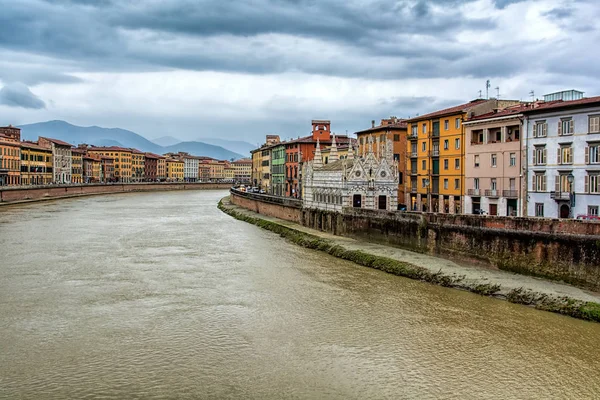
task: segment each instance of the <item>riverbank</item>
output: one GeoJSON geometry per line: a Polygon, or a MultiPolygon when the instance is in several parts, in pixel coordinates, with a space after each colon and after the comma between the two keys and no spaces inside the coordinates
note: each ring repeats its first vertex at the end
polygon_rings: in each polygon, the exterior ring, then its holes
{"type": "Polygon", "coordinates": [[[19,204],[49,200],[55,200],[78,197],[105,194],[111,194],[135,192],[187,190],[228,189],[232,185],[225,183],[119,183],[117,184],[57,185],[38,187],[22,187],[0,188],[0,206],[19,204]]]}
{"type": "Polygon", "coordinates": [[[517,304],[527,305],[539,309],[591,321],[600,322],[600,294],[587,291],[568,285],[516,274],[496,269],[460,265],[448,260],[438,258],[393,247],[333,235],[305,227],[298,224],[273,217],[262,215],[235,205],[226,197],[219,202],[219,209],[237,219],[251,223],[279,234],[283,237],[301,246],[325,252],[336,257],[355,262],[360,265],[378,269],[396,275],[444,286],[468,291],[482,295],[502,299],[517,304]]]}

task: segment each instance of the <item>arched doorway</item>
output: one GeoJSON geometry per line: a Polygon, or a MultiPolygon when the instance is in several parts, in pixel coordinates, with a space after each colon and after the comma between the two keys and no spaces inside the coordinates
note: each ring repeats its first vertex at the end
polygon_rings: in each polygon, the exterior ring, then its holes
{"type": "Polygon", "coordinates": [[[568,205],[566,204],[562,204],[560,207],[560,218],[569,218],[569,212],[570,210],[568,205]]]}

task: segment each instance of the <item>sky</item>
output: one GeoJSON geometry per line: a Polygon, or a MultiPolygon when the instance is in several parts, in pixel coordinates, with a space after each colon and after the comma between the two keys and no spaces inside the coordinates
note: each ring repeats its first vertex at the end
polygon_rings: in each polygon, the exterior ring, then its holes
{"type": "Polygon", "coordinates": [[[130,129],[150,139],[167,135],[186,140],[210,137],[262,143],[266,134],[278,134],[285,139],[310,134],[311,119],[330,119],[334,133],[350,133],[370,127],[371,121],[392,116],[404,118],[467,102],[485,93],[486,79],[491,81],[490,96],[529,101],[532,89],[536,98],[557,90],[577,89],[589,96],[600,95],[600,52],[600,2],[594,0],[236,0],[0,0],[0,125],[15,125],[58,119],[84,126],[94,125],[130,129]]]}

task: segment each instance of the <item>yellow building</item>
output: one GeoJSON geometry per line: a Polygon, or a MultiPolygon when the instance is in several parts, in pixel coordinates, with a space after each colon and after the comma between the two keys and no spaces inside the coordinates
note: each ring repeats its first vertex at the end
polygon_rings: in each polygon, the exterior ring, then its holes
{"type": "Polygon", "coordinates": [[[170,158],[165,158],[166,170],[166,180],[172,182],[176,182],[183,181],[184,177],[184,161],[182,160],[170,158]]]}
{"type": "Polygon", "coordinates": [[[464,173],[465,169],[465,130],[462,122],[471,117],[490,112],[496,109],[501,109],[510,105],[518,104],[519,101],[489,99],[477,99],[468,103],[430,113],[407,120],[408,125],[407,162],[407,172],[410,177],[410,185],[406,195],[406,201],[410,210],[446,213],[461,213],[463,209],[461,202],[465,191],[464,173]]]}
{"type": "Polygon", "coordinates": [[[87,154],[83,154],[83,175],[84,183],[99,183],[102,177],[102,173],[101,156],[97,155],[87,154]]]}
{"type": "Polygon", "coordinates": [[[224,165],[224,171],[223,173],[224,179],[229,181],[229,180],[233,181],[235,178],[235,169],[231,163],[227,162],[225,162],[224,165]]]}
{"type": "Polygon", "coordinates": [[[96,154],[110,157],[114,159],[114,179],[118,182],[132,182],[132,153],[131,149],[123,148],[115,146],[109,147],[92,147],[87,150],[92,154],[96,154]]]}
{"type": "Polygon", "coordinates": [[[232,165],[234,169],[234,178],[236,182],[243,183],[247,184],[251,182],[252,168],[252,159],[242,159],[233,162],[232,165]]]}
{"type": "Polygon", "coordinates": [[[262,167],[261,168],[262,158],[262,152],[259,148],[251,152],[252,158],[251,181],[251,185],[254,187],[258,187],[261,181],[262,167]]]}
{"type": "Polygon", "coordinates": [[[0,127],[0,186],[9,185],[19,185],[21,182],[20,165],[21,161],[20,134],[20,129],[11,125],[4,127],[0,127]]]}
{"type": "Polygon", "coordinates": [[[131,166],[132,174],[131,178],[133,182],[141,182],[145,180],[145,157],[144,153],[136,149],[132,149],[131,161],[132,165],[131,166]]]}
{"type": "Polygon", "coordinates": [[[261,162],[260,183],[259,188],[264,190],[268,193],[271,186],[271,157],[272,147],[266,147],[261,150],[261,162]]]}
{"type": "Polygon", "coordinates": [[[71,181],[73,183],[83,183],[83,157],[85,153],[85,150],[80,148],[72,148],[71,181]]]}
{"type": "Polygon", "coordinates": [[[52,150],[41,146],[34,142],[21,142],[21,185],[44,185],[52,183],[52,169],[53,165],[52,154],[52,150]]]}

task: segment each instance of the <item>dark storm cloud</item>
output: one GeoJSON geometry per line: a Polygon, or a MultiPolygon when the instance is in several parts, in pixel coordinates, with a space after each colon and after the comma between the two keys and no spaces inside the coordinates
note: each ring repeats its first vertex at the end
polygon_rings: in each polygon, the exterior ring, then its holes
{"type": "Polygon", "coordinates": [[[18,107],[32,109],[40,109],[45,108],[45,103],[29,90],[27,86],[21,83],[14,83],[4,86],[0,91],[0,104],[12,107],[18,107]]]}

